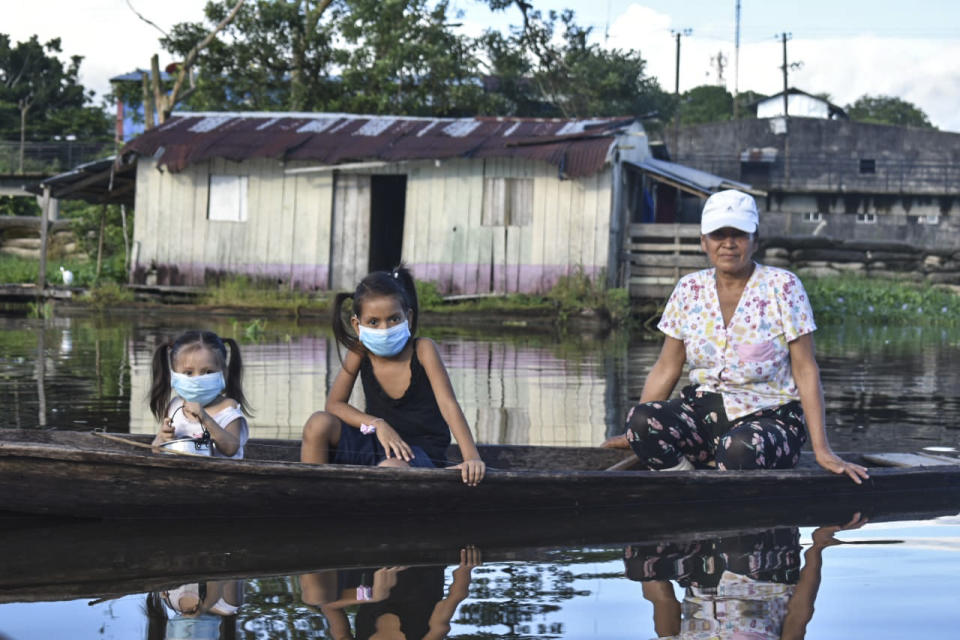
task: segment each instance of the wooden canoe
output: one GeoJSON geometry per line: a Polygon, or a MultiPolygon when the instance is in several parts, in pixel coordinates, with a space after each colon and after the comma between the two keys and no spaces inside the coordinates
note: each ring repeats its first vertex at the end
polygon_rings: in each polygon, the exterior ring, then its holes
{"type": "MultiPolygon", "coordinates": [[[[111,518],[334,517],[346,514],[465,514],[613,508],[660,508],[664,505],[708,506],[772,500],[787,502],[799,500],[857,501],[876,494],[915,494],[932,491],[956,491],[960,486],[960,465],[930,457],[929,465],[879,468],[860,455],[856,459],[871,467],[871,477],[861,485],[819,469],[806,460],[794,471],[699,472],[604,471],[628,455],[627,451],[592,448],[524,446],[481,446],[481,452],[490,469],[479,487],[464,486],[457,470],[396,469],[298,463],[298,441],[250,440],[243,461],[170,455],[80,432],[0,429],[0,511],[61,516],[111,518]]],[[[149,436],[128,436],[132,442],[147,443],[149,436]]],[[[451,460],[459,455],[451,448],[451,460]]]]}

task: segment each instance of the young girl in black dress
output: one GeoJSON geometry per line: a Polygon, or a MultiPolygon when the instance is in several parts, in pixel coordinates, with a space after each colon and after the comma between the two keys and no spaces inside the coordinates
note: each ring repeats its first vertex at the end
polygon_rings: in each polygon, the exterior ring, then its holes
{"type": "Polygon", "coordinates": [[[464,460],[459,466],[464,483],[475,486],[483,479],[485,468],[456,397],[436,344],[431,339],[415,337],[418,319],[418,304],[414,280],[407,269],[399,267],[391,271],[377,271],[366,276],[352,293],[337,294],[333,311],[333,328],[336,340],[348,350],[329,394],[325,410],[314,413],[304,426],[301,456],[302,462],[427,467],[445,466],[451,431],[459,446],[464,460]],[[366,399],[366,412],[351,405],[347,401],[359,374],[366,399]],[[344,302],[353,299],[349,331],[343,312],[344,302]]]}

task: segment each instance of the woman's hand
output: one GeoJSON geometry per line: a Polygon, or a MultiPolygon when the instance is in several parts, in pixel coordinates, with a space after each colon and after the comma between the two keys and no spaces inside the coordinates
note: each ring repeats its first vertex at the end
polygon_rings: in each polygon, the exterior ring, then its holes
{"type": "Polygon", "coordinates": [[[461,469],[462,481],[470,486],[477,486],[481,481],[485,475],[485,463],[478,457],[473,459],[465,460],[461,463],[449,468],[461,469]]]}
{"type": "Polygon", "coordinates": [[[410,447],[399,435],[396,430],[383,420],[379,419],[375,421],[376,425],[376,435],[385,452],[387,458],[395,457],[403,460],[409,462],[414,458],[413,453],[410,447]]]}
{"type": "Polygon", "coordinates": [[[837,474],[847,474],[856,484],[862,484],[862,479],[869,479],[869,475],[866,468],[857,464],[843,460],[829,449],[828,450],[815,453],[815,457],[818,464],[825,469],[837,474]]]}
{"type": "Polygon", "coordinates": [[[600,446],[604,448],[620,448],[624,449],[631,448],[625,434],[621,434],[616,436],[612,436],[606,439],[600,446]]]}
{"type": "Polygon", "coordinates": [[[823,548],[843,543],[834,538],[834,534],[840,531],[858,529],[865,525],[869,520],[865,518],[861,518],[861,513],[857,512],[847,524],[841,526],[837,525],[820,527],[813,531],[811,535],[812,541],[814,546],[823,548]]]}

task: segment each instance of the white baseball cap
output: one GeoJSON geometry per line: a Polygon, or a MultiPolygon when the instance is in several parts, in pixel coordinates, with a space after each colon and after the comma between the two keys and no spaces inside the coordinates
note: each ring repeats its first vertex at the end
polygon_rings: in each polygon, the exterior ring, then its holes
{"type": "Polygon", "coordinates": [[[735,190],[725,190],[713,194],[707,199],[702,210],[701,223],[701,234],[707,234],[725,227],[732,227],[748,233],[756,233],[758,226],[758,214],[755,200],[751,195],[735,190]]]}

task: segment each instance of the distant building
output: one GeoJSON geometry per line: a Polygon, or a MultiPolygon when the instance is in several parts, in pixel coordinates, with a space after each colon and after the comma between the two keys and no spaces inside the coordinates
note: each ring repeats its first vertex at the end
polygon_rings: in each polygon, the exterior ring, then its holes
{"type": "MultiPolygon", "coordinates": [[[[801,117],[827,119],[848,119],[847,114],[842,108],[821,97],[813,95],[795,88],[789,88],[787,92],[787,108],[789,117],[801,117]]],[[[758,101],[754,105],[757,118],[782,118],[784,114],[783,91],[758,101]]]]}
{"type": "MultiPolygon", "coordinates": [[[[141,101],[125,101],[117,96],[116,105],[116,116],[115,139],[119,142],[127,142],[145,131],[146,125],[144,107],[141,101]]],[[[130,86],[135,90],[142,86],[142,79],[144,75],[149,76],[149,70],[137,69],[132,72],[112,77],[110,81],[116,91],[118,84],[130,86]]],[[[162,81],[166,82],[172,79],[171,74],[161,71],[160,76],[162,81]]]]}
{"type": "Polygon", "coordinates": [[[181,113],[128,143],[120,153],[125,163],[137,162],[133,281],[196,286],[223,275],[248,275],[303,289],[350,289],[369,270],[387,268],[404,259],[420,279],[436,282],[441,292],[453,294],[545,292],[562,276],[580,270],[594,279],[605,273],[608,285],[625,285],[631,277],[628,249],[631,222],[679,220],[685,210],[696,213],[704,197],[731,182],[652,158],[643,126],[635,118],[557,119],[497,118],[425,118],[316,113],[244,113],[181,113]]]}
{"type": "Polygon", "coordinates": [[[697,125],[681,128],[678,139],[677,162],[732,179],[747,182],[768,193],[760,204],[769,212],[761,216],[762,233],[769,235],[815,235],[834,238],[907,242],[931,248],[960,248],[960,133],[917,128],[863,123],[850,120],[796,117],[760,118],[697,125]]]}

